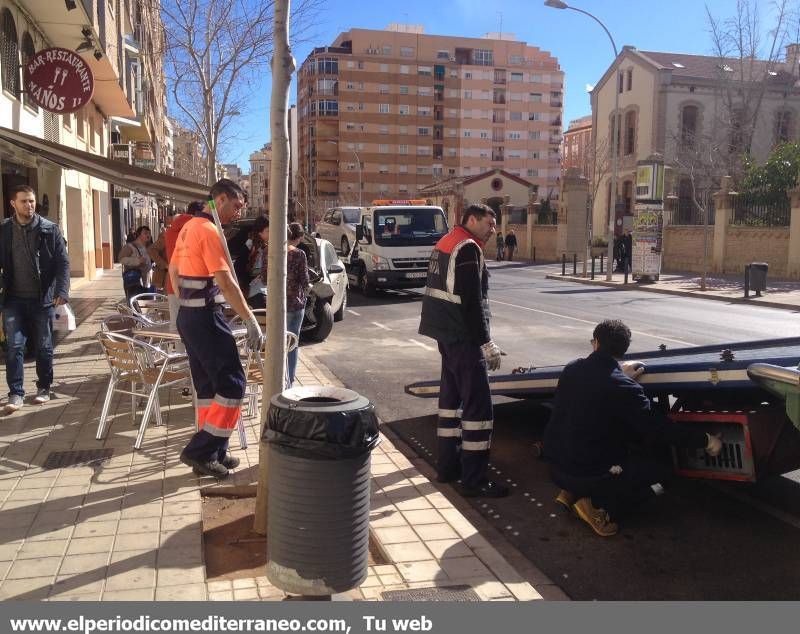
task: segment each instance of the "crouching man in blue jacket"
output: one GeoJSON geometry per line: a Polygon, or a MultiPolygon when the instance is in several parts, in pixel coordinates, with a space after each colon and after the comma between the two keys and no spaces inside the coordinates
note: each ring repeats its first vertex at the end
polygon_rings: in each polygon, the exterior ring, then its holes
{"type": "Polygon", "coordinates": [[[617,533],[619,517],[663,491],[662,484],[671,476],[671,464],[664,457],[669,445],[705,449],[710,456],[719,455],[722,445],[720,438],[676,424],[653,408],[641,385],[636,380],[645,367],[620,362],[630,345],[631,331],[620,320],[605,320],[595,327],[591,343],[593,351],[589,356],[569,363],[561,374],[556,392],[553,413],[544,435],[545,456],[550,463],[552,480],[561,488],[556,501],[570,509],[600,536],[607,537],[617,533]]]}

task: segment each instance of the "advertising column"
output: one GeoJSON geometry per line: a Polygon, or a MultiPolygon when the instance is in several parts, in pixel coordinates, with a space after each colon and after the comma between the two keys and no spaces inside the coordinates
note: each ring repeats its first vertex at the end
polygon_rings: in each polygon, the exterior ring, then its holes
{"type": "Polygon", "coordinates": [[[663,219],[663,196],[664,166],[662,161],[655,159],[638,162],[637,167],[635,212],[633,224],[632,239],[631,272],[634,281],[654,281],[659,279],[662,259],[663,219]]]}

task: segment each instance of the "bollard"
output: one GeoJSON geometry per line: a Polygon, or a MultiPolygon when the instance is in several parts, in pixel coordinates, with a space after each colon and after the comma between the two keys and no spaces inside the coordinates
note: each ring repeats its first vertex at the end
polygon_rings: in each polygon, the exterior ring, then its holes
{"type": "Polygon", "coordinates": [[[599,272],[602,274],[604,271],[604,254],[601,253],[599,257],[600,257],[600,265],[599,272]]]}
{"type": "Polygon", "coordinates": [[[746,264],[744,270],[744,298],[749,298],[750,282],[750,264],[746,264]]]}
{"type": "Polygon", "coordinates": [[[562,253],[562,271],[561,275],[564,276],[566,273],[566,257],[565,253],[562,253]]]}
{"type": "Polygon", "coordinates": [[[577,253],[573,253],[573,276],[577,275],[577,253]]]}
{"type": "Polygon", "coordinates": [[[594,280],[595,276],[595,256],[592,256],[591,260],[591,279],[594,280]]]}
{"type": "Polygon", "coordinates": [[[627,260],[625,261],[624,270],[624,284],[627,285],[628,281],[629,270],[629,266],[627,260]]]}
{"type": "Polygon", "coordinates": [[[533,263],[537,262],[536,261],[536,247],[533,247],[533,263]]]}

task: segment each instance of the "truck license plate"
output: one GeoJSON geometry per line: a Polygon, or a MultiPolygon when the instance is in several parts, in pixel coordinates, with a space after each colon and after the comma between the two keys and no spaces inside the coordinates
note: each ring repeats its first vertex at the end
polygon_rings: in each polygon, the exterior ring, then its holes
{"type": "Polygon", "coordinates": [[[420,271],[416,272],[409,272],[405,274],[407,278],[423,278],[427,277],[427,272],[425,271],[420,271]]]}

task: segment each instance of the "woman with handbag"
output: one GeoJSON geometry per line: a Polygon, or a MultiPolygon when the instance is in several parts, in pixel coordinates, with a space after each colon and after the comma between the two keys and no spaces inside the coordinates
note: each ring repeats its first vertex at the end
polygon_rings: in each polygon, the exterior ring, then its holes
{"type": "Polygon", "coordinates": [[[118,258],[123,267],[123,284],[125,295],[127,300],[138,294],[151,291],[152,261],[147,251],[147,246],[151,239],[151,233],[149,227],[141,226],[134,232],[134,240],[128,243],[121,249],[118,258]]]}

